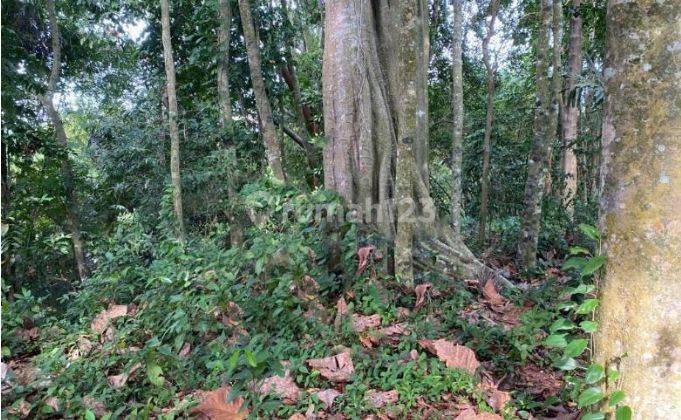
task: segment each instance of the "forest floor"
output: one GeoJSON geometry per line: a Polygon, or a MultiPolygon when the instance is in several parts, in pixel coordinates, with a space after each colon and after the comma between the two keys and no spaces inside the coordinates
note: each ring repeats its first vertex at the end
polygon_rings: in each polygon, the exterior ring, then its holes
{"type": "MultiPolygon", "coordinates": [[[[174,418],[192,416],[216,419],[257,418],[329,419],[376,418],[386,419],[423,418],[495,419],[504,418],[578,418],[579,409],[603,398],[583,388],[603,379],[602,367],[588,367],[588,334],[596,328],[591,316],[596,303],[585,276],[547,254],[533,275],[519,275],[509,259],[486,261],[504,272],[517,288],[500,290],[488,280],[420,272],[415,287],[409,287],[384,273],[380,242],[359,233],[355,225],[342,227],[339,237],[341,261],[330,269],[329,233],[322,227],[293,221],[250,229],[242,247],[226,248],[224,230],[181,246],[168,234],[146,231],[133,213],[120,216],[117,229],[95,254],[99,267],[87,281],[52,305],[24,290],[3,303],[2,418],[174,418]]],[[[315,201],[316,197],[285,190],[285,200],[315,201]]],[[[588,253],[587,248],[575,247],[576,252],[588,253]]]]}
{"type": "MultiPolygon", "coordinates": [[[[473,279],[425,282],[410,290],[393,280],[379,275],[373,262],[371,248],[359,250],[359,270],[369,273],[330,302],[319,295],[319,285],[308,275],[291,292],[300,296],[304,309],[299,315],[326,327],[326,334],[303,333],[296,342],[288,343],[288,357],[272,375],[259,378],[241,377],[248,382],[239,384],[247,403],[241,396],[229,402],[230,385],[211,390],[179,389],[167,407],[149,412],[148,416],[169,418],[191,414],[217,419],[238,418],[247,413],[263,418],[272,417],[297,419],[352,418],[437,418],[486,419],[518,417],[577,418],[578,411],[569,400],[563,371],[551,367],[549,349],[542,344],[569,277],[552,267],[544,275],[522,283],[516,293],[500,294],[492,281],[473,279]],[[311,357],[311,349],[317,349],[325,357],[311,357]]],[[[49,395],[50,376],[40,372],[29,355],[16,355],[3,366],[3,406],[10,417],[56,416],[65,407],[58,397],[49,395]]],[[[87,356],[111,357],[107,340],[114,340],[110,328],[118,319],[137,316],[133,305],[111,305],[92,319],[89,327],[101,337],[81,336],[69,345],[72,358],[87,356]]],[[[128,387],[155,387],[174,378],[164,377],[161,367],[141,361],[115,375],[102,372],[112,390],[128,387]]],[[[228,340],[236,343],[253,334],[274,335],[266,329],[248,332],[247,316],[235,302],[228,302],[226,312],[217,315],[230,334],[228,340]]],[[[232,354],[224,363],[226,370],[234,370],[241,356],[247,366],[255,370],[271,355],[265,347],[232,354]]],[[[106,417],[115,412],[95,397],[86,395],[82,400],[85,417],[106,417]]],[[[187,342],[173,356],[179,360],[205,357],[187,342]]],[[[40,340],[43,333],[35,327],[15,332],[30,341],[40,340]]],[[[115,349],[122,353],[139,350],[132,347],[115,349]]],[[[505,272],[515,274],[512,266],[508,265],[505,272]]],[[[229,383],[240,381],[237,375],[229,383]]],[[[118,414],[131,414],[125,409],[118,414]]]]}

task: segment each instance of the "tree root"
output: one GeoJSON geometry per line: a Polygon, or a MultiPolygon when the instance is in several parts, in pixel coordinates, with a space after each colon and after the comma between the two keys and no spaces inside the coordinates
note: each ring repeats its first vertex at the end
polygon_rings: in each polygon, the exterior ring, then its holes
{"type": "Polygon", "coordinates": [[[421,270],[438,271],[450,275],[454,274],[458,277],[467,278],[475,278],[481,280],[481,284],[488,279],[495,280],[495,286],[516,289],[515,285],[506,278],[499,270],[489,267],[477,259],[474,255],[458,236],[450,228],[439,229],[435,235],[424,235],[418,242],[414,250],[414,265],[421,270]]]}

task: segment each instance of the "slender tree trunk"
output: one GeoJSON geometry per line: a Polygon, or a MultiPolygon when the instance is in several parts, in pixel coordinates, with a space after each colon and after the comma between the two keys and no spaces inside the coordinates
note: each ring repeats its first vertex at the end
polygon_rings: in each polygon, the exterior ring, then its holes
{"type": "Polygon", "coordinates": [[[52,64],[47,87],[45,94],[39,97],[52,123],[58,144],[66,153],[60,163],[60,167],[65,195],[65,218],[66,226],[71,238],[78,278],[82,281],[87,277],[88,273],[84,252],[84,246],[81,234],[77,199],[74,187],[74,175],[70,164],[68,150],[68,143],[62,120],[54,104],[54,94],[60,79],[61,65],[61,45],[60,32],[54,0],[47,0],[47,10],[51,35],[52,51],[52,64]]]}
{"type": "Polygon", "coordinates": [[[548,0],[541,0],[541,9],[539,30],[536,49],[536,72],[537,96],[534,120],[534,127],[533,142],[528,163],[528,174],[525,189],[521,231],[517,258],[523,267],[530,268],[536,264],[536,258],[540,225],[542,200],[544,195],[545,179],[547,175],[547,163],[550,150],[550,141],[553,137],[549,135],[548,126],[550,107],[549,81],[547,74],[547,59],[549,47],[548,30],[550,13],[548,0]]]}
{"type": "Polygon", "coordinates": [[[489,13],[490,19],[482,45],[483,59],[487,75],[487,102],[485,130],[483,144],[483,162],[481,180],[481,188],[478,239],[478,243],[484,245],[486,238],[486,229],[488,213],[489,191],[489,176],[490,154],[492,127],[494,115],[494,105],[495,79],[496,64],[491,62],[489,47],[490,40],[494,34],[494,26],[497,14],[498,4],[498,0],[491,0],[489,13]]]}
{"type": "Polygon", "coordinates": [[[577,170],[578,164],[575,148],[578,132],[579,110],[579,95],[577,88],[582,66],[582,19],[580,13],[581,0],[572,0],[570,27],[570,37],[568,51],[568,68],[567,87],[563,103],[562,118],[562,126],[563,174],[565,181],[563,193],[563,200],[564,206],[572,219],[574,213],[574,201],[577,196],[578,174],[577,170]]]}
{"type": "Polygon", "coordinates": [[[620,371],[620,379],[606,391],[623,390],[636,419],[676,419],[681,411],[681,297],[681,145],[681,25],[681,0],[661,2],[652,0],[625,2],[610,0],[607,12],[607,51],[604,68],[605,90],[605,114],[603,124],[601,223],[604,250],[608,257],[601,289],[600,327],[595,337],[596,359],[608,368],[620,371]]]}
{"type": "Polygon", "coordinates": [[[562,49],[563,27],[563,19],[562,0],[553,0],[552,5],[553,18],[552,29],[553,40],[552,59],[551,96],[551,105],[548,124],[549,148],[547,168],[547,175],[545,179],[545,195],[551,195],[553,191],[553,169],[552,171],[554,153],[553,148],[556,139],[561,137],[557,135],[560,112],[562,108],[562,49]]]}
{"type": "Polygon", "coordinates": [[[178,239],[181,243],[185,243],[186,239],[183,212],[182,191],[180,169],[180,141],[178,125],[178,108],[176,94],[175,69],[171,39],[170,29],[169,6],[168,0],[161,0],[161,10],[162,38],[164,61],[166,77],[166,89],[168,100],[168,114],[169,132],[171,140],[170,166],[171,172],[171,181],[173,189],[173,204],[175,215],[177,219],[177,235],[178,239]]]}
{"type": "Polygon", "coordinates": [[[271,105],[267,95],[264,79],[262,74],[260,53],[259,38],[254,25],[251,13],[250,5],[248,0],[240,0],[238,1],[251,76],[253,90],[261,124],[262,135],[269,166],[274,176],[278,179],[284,181],[285,177],[282,164],[282,150],[281,145],[277,137],[276,129],[273,118],[271,105]]]}
{"type": "MultiPolygon", "coordinates": [[[[218,7],[218,17],[219,21],[218,36],[218,74],[217,78],[218,96],[218,100],[220,112],[220,124],[226,130],[228,138],[227,143],[232,158],[236,159],[234,143],[234,136],[232,124],[232,115],[233,111],[231,102],[229,80],[229,69],[231,28],[232,14],[229,0],[219,0],[218,7]]],[[[230,226],[230,242],[233,247],[238,247],[242,241],[242,232],[241,227],[234,214],[234,210],[229,210],[226,215],[230,226]]],[[[227,193],[230,204],[233,206],[237,198],[234,186],[236,182],[235,178],[228,179],[227,193]]]]}
{"type": "Polygon", "coordinates": [[[381,1],[373,3],[367,1],[340,0],[327,3],[326,11],[323,74],[324,123],[327,141],[324,151],[325,186],[338,192],[348,203],[361,206],[366,221],[375,223],[394,245],[395,272],[407,285],[413,281],[413,265],[444,270],[464,276],[474,276],[486,269],[452,231],[436,224],[434,210],[427,182],[427,143],[424,132],[418,128],[427,121],[427,109],[422,102],[426,95],[424,47],[428,14],[421,0],[381,1]]]}
{"type": "Polygon", "coordinates": [[[452,143],[452,187],[451,210],[451,225],[455,235],[460,235],[462,214],[462,183],[463,137],[463,119],[464,115],[463,100],[462,55],[463,25],[463,0],[453,0],[452,59],[452,67],[453,79],[452,83],[453,101],[453,120],[452,143]]]}

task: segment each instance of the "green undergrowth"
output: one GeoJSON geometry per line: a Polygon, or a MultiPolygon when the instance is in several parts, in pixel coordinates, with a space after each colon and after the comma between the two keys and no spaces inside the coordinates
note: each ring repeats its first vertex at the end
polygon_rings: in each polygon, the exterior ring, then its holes
{"type": "Polygon", "coordinates": [[[246,232],[243,247],[229,249],[228,226],[218,224],[204,237],[182,246],[173,239],[168,226],[153,230],[144,227],[136,213],[120,214],[115,230],[96,252],[97,271],[75,291],[63,297],[56,308],[47,307],[27,291],[3,302],[3,358],[36,367],[38,372],[24,384],[12,376],[22,369],[15,364],[8,378],[12,386],[3,390],[3,418],[42,417],[172,418],[185,416],[195,403],[191,396],[195,390],[212,390],[229,383],[237,394],[245,395],[252,417],[275,418],[324,408],[317,398],[304,391],[296,404],[285,404],[277,397],[255,395],[249,383],[284,371],[283,360],[300,389],[336,387],[308,367],[304,361],[350,351],[355,372],[330,410],[354,418],[378,411],[388,411],[397,416],[424,411],[423,404],[467,403],[481,411],[492,411],[480,388],[480,376],[449,368],[419,345],[418,340],[443,338],[472,348],[490,376],[505,380],[512,399],[500,414],[508,418],[548,414],[547,407],[563,404],[571,410],[583,389],[589,349],[580,345],[566,358],[562,341],[547,341],[547,337],[564,332],[563,340],[586,339],[593,326],[587,322],[593,308],[581,309],[592,291],[579,272],[550,271],[524,289],[502,292],[514,306],[526,308],[513,328],[481,319],[474,322],[460,315],[464,309],[480,304],[481,292],[459,280],[422,272],[418,282],[431,282],[436,293],[429,294],[423,307],[402,320],[398,308],[414,308],[416,295],[384,273],[382,262],[375,262],[360,276],[356,275],[358,247],[380,240],[351,223],[311,222],[303,217],[284,217],[287,207],[339,202],[335,196],[325,191],[303,194],[291,187],[258,184],[245,187],[241,198],[257,211],[271,213],[246,232]],[[366,349],[348,324],[334,325],[336,301],[344,295],[352,312],[365,315],[380,314],[384,327],[399,321],[408,323],[408,333],[392,343],[366,349]],[[519,368],[531,363],[562,375],[563,386],[552,396],[537,395],[515,377],[519,368]],[[100,335],[91,329],[91,321],[111,304],[135,306],[131,314],[111,320],[113,328],[100,335]],[[398,390],[399,402],[378,410],[369,407],[364,398],[368,390],[398,390]],[[130,371],[139,366],[124,386],[114,390],[106,377],[130,371]],[[16,333],[26,329],[26,318],[38,329],[38,338],[28,338],[16,333]],[[314,278],[319,289],[302,293],[305,275],[314,278]],[[419,352],[415,361],[408,357],[413,349],[419,352]],[[188,354],[180,356],[185,345],[190,347],[188,354]]]}

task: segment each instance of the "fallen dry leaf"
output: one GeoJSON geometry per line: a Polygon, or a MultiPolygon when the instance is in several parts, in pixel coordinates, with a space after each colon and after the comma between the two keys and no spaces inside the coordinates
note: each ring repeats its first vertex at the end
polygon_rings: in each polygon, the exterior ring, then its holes
{"type": "Polygon", "coordinates": [[[186,358],[190,352],[191,350],[191,345],[187,342],[185,342],[183,346],[180,350],[178,354],[178,357],[181,358],[186,358]]]}
{"type": "Polygon", "coordinates": [[[408,324],[404,323],[400,323],[382,328],[360,337],[359,338],[362,345],[367,348],[373,348],[374,345],[378,345],[382,341],[389,341],[396,342],[399,335],[407,335],[410,333],[407,329],[408,324]]]}
{"type": "Polygon", "coordinates": [[[545,397],[556,395],[561,388],[562,384],[559,373],[554,372],[548,369],[544,369],[534,364],[528,364],[516,370],[519,378],[518,385],[522,386],[528,390],[531,394],[538,395],[545,397]]]}
{"type": "Polygon", "coordinates": [[[205,420],[241,420],[246,419],[251,410],[245,409],[241,410],[244,400],[242,397],[237,397],[232,401],[228,403],[227,399],[231,390],[229,387],[225,386],[213,391],[202,393],[201,404],[190,411],[191,414],[205,420]]]}
{"type": "Polygon", "coordinates": [[[435,355],[441,360],[445,362],[448,367],[464,369],[473,374],[480,365],[473,350],[465,346],[457,345],[452,342],[442,339],[436,340],[420,340],[419,344],[435,355]]]}
{"type": "Polygon", "coordinates": [[[461,411],[455,420],[504,420],[501,416],[492,413],[484,412],[478,414],[474,409],[467,409],[462,411],[461,411]]]}
{"type": "Polygon", "coordinates": [[[497,290],[493,280],[489,279],[485,284],[482,291],[483,295],[488,303],[489,302],[491,306],[503,306],[506,302],[506,298],[501,295],[497,290]]]}
{"type": "Polygon", "coordinates": [[[353,314],[352,319],[353,327],[356,332],[362,332],[370,328],[375,328],[381,325],[381,320],[380,315],[376,314],[368,316],[353,314]]]}
{"type": "Polygon", "coordinates": [[[374,248],[372,245],[368,245],[359,249],[357,253],[358,257],[358,267],[356,275],[359,276],[364,272],[367,267],[369,262],[369,258],[374,248]]]}
{"type": "Polygon", "coordinates": [[[333,382],[347,382],[354,372],[354,368],[350,354],[347,352],[343,352],[333,356],[324,358],[307,360],[307,364],[312,368],[318,370],[323,377],[333,382]]]}
{"type": "Polygon", "coordinates": [[[141,367],[141,363],[137,363],[131,368],[129,372],[125,372],[118,375],[112,375],[107,377],[107,380],[110,386],[115,389],[119,389],[123,387],[127,382],[130,377],[141,367]]]}
{"type": "Polygon", "coordinates": [[[410,316],[411,312],[408,308],[403,307],[399,307],[396,309],[396,313],[397,319],[402,320],[406,319],[410,316]]]}
{"type": "Polygon", "coordinates": [[[49,407],[57,413],[60,409],[60,404],[59,399],[53,396],[44,400],[44,404],[49,407]]]}
{"type": "Polygon", "coordinates": [[[486,400],[490,406],[496,411],[501,411],[510,400],[511,399],[509,393],[507,392],[496,389],[491,390],[487,396],[486,400]]]}
{"type": "Polygon", "coordinates": [[[365,400],[367,404],[374,408],[381,408],[389,404],[393,404],[397,402],[399,398],[398,390],[385,391],[385,392],[373,390],[369,390],[365,395],[365,400]]]}
{"type": "Polygon", "coordinates": [[[282,399],[285,404],[293,404],[297,403],[301,391],[300,390],[290,375],[290,371],[286,369],[283,376],[272,376],[263,380],[258,390],[259,394],[263,395],[272,394],[282,399]]]}
{"type": "Polygon", "coordinates": [[[107,411],[106,406],[102,402],[97,400],[93,397],[88,395],[84,397],[82,401],[84,407],[92,411],[97,417],[101,417],[106,415],[107,411]]]}
{"type": "Polygon", "coordinates": [[[415,287],[414,289],[417,299],[415,304],[414,311],[418,311],[425,303],[426,291],[432,287],[432,283],[424,283],[415,287]]]}
{"type": "Polygon", "coordinates": [[[95,317],[91,323],[91,329],[100,334],[104,332],[108,327],[111,320],[120,317],[128,315],[129,311],[129,305],[120,305],[110,304],[108,309],[102,311],[95,317]]]}
{"type": "Polygon", "coordinates": [[[342,394],[338,391],[332,388],[331,389],[327,389],[316,392],[315,394],[320,401],[325,405],[325,410],[331,408],[335,399],[342,394]]]}

